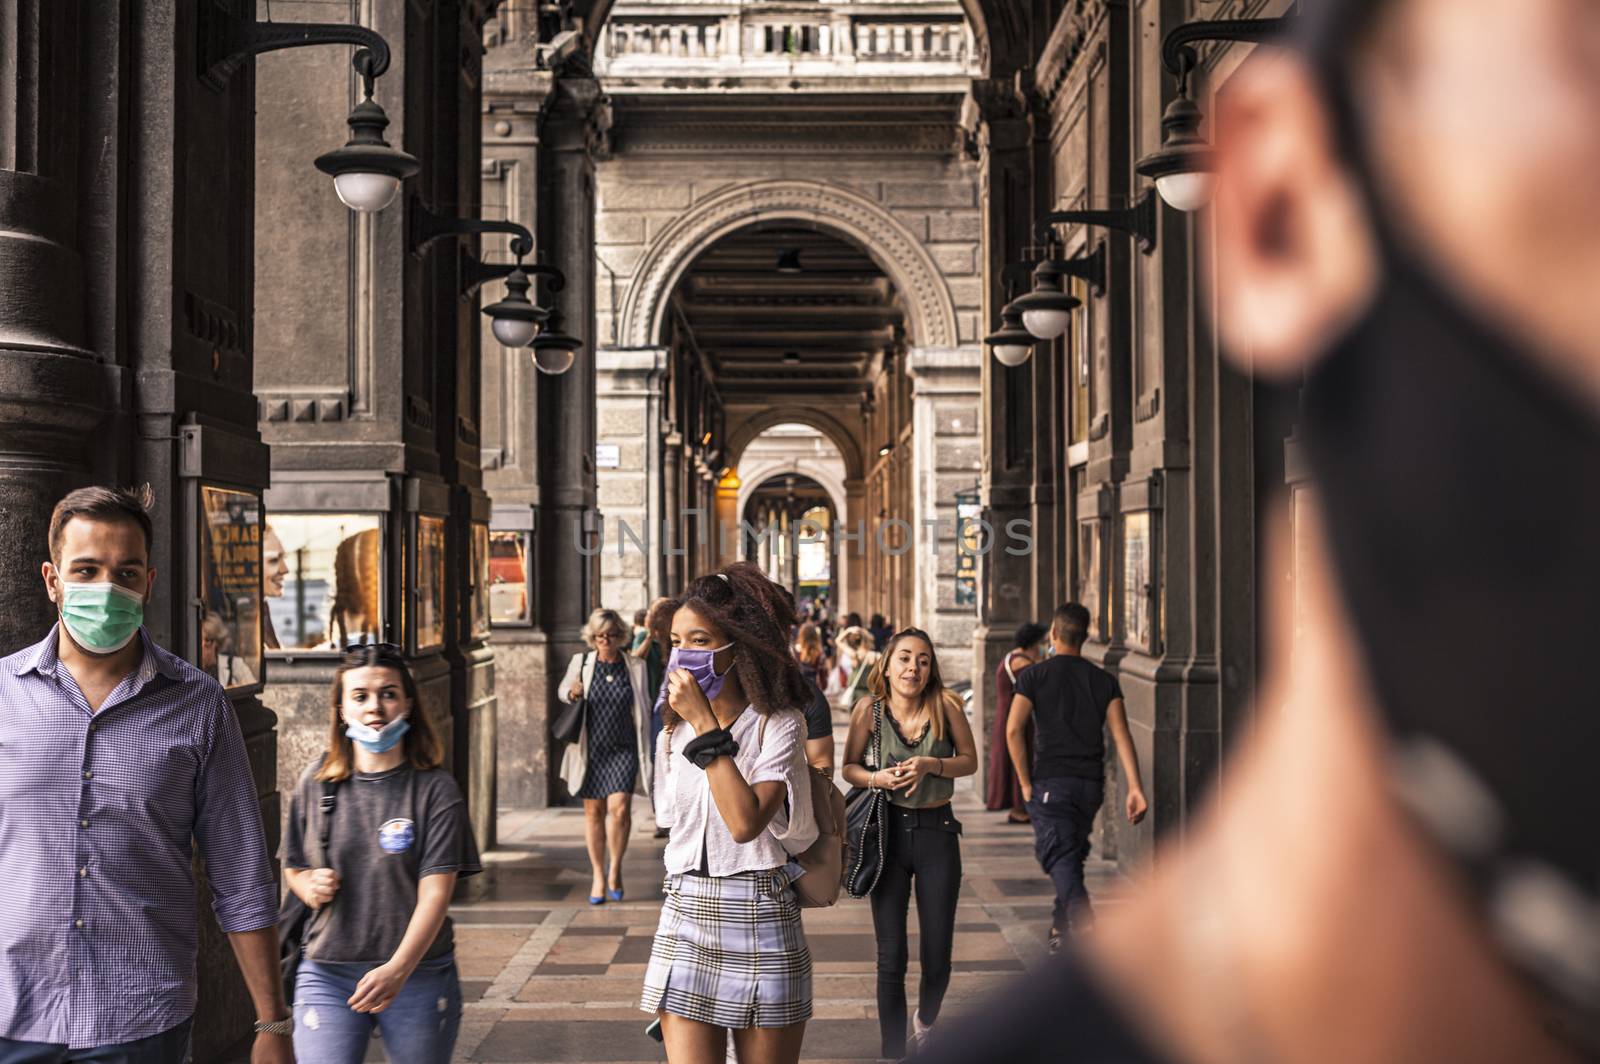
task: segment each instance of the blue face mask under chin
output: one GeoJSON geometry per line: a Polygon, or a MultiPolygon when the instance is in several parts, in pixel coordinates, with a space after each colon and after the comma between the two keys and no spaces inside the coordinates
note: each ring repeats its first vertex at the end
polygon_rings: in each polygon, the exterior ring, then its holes
{"type": "Polygon", "coordinates": [[[345,734],[369,753],[380,754],[388,751],[401,741],[410,728],[409,719],[402,717],[388,723],[381,729],[376,729],[367,725],[350,723],[345,734]]]}

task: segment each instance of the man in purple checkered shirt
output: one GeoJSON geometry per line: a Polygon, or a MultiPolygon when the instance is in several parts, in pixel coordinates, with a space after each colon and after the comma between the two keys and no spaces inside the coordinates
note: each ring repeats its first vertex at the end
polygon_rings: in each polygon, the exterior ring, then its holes
{"type": "Polygon", "coordinates": [[[220,923],[241,966],[258,1018],[252,1062],[293,1062],[288,1008],[283,1003],[275,928],[278,897],[266,848],[255,785],[233,709],[215,679],[155,645],[141,623],[156,573],[149,565],[148,494],[87,487],[64,497],[52,516],[44,584],[61,620],[42,642],[0,661],[0,863],[9,881],[7,903],[0,907],[0,1064],[94,1061],[104,1064],[163,1064],[185,1060],[196,999],[196,905],[191,838],[199,843],[220,923]]]}

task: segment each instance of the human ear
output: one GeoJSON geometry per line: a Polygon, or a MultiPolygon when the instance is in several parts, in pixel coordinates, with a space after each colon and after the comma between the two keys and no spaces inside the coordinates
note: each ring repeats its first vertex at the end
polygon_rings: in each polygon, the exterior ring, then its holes
{"type": "Polygon", "coordinates": [[[1339,155],[1331,115],[1308,68],[1298,60],[1279,54],[1260,54],[1247,61],[1226,84],[1215,105],[1218,169],[1215,224],[1218,324],[1227,351],[1246,368],[1274,376],[1292,376],[1323,350],[1368,303],[1379,278],[1378,256],[1361,192],[1339,155]]]}

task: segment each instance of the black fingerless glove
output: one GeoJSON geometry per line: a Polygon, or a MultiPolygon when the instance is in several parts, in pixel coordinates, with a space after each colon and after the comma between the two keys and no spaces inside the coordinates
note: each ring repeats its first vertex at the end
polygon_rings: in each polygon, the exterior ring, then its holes
{"type": "Polygon", "coordinates": [[[683,756],[704,771],[717,758],[724,755],[732,757],[737,754],[739,747],[729,731],[719,728],[698,736],[688,742],[683,751],[683,756]]]}

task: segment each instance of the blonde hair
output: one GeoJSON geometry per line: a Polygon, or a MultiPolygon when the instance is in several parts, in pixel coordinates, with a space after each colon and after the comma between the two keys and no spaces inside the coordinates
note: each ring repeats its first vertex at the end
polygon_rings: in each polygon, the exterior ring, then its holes
{"type": "Polygon", "coordinates": [[[603,631],[613,629],[625,637],[631,633],[631,628],[617,611],[604,607],[593,610],[582,630],[582,635],[587,645],[592,649],[596,648],[595,637],[603,631]]]}

